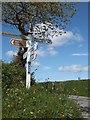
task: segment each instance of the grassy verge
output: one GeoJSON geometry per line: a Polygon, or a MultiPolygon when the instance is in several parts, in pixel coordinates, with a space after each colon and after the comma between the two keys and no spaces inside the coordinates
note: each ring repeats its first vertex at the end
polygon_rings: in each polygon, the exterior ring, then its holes
{"type": "Polygon", "coordinates": [[[3,118],[42,118],[56,118],[65,119],[63,118],[70,119],[80,118],[82,117],[78,107],[72,100],[68,99],[67,95],[69,94],[69,90],[72,91],[68,86],[69,86],[70,88],[71,84],[69,85],[65,83],[59,82],[55,82],[55,89],[52,90],[52,84],[51,82],[43,83],[39,83],[32,86],[30,90],[26,90],[25,83],[25,70],[23,69],[18,68],[16,65],[10,64],[4,64],[3,62],[2,73],[2,87],[3,91],[2,110],[2,114],[3,118]]]}
{"type": "Polygon", "coordinates": [[[6,94],[4,92],[3,101],[3,118],[60,118],[62,119],[67,118],[72,119],[77,118],[81,118],[81,114],[77,105],[71,100],[67,98],[68,97],[62,94],[58,94],[46,91],[48,90],[46,89],[40,90],[39,85],[35,85],[37,86],[34,86],[28,91],[27,92],[25,87],[22,88],[21,86],[10,89],[5,90],[6,94]]]}

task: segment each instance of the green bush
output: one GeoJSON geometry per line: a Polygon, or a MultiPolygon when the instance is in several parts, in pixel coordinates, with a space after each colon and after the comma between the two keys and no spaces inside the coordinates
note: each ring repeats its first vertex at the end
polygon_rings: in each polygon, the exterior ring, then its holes
{"type": "MultiPolygon", "coordinates": [[[[26,80],[26,72],[25,68],[21,67],[20,68],[17,64],[11,63],[4,63],[3,61],[2,66],[2,86],[3,90],[9,88],[11,88],[17,85],[19,86],[20,85],[25,86],[26,82],[25,84],[26,80]]],[[[31,78],[31,85],[35,84],[35,79],[32,75],[31,78]]]]}
{"type": "Polygon", "coordinates": [[[21,85],[19,84],[25,83],[25,68],[23,68],[17,67],[19,66],[12,63],[2,63],[2,85],[3,89],[10,88],[11,88],[16,85],[21,85]]]}

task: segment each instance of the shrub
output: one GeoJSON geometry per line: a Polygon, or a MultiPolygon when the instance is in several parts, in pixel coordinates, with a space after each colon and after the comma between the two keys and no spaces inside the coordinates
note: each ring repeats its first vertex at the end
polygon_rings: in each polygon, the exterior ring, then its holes
{"type": "MultiPolygon", "coordinates": [[[[11,88],[18,85],[19,86],[20,85],[24,85],[25,87],[26,82],[25,84],[26,78],[26,71],[24,67],[20,67],[16,64],[12,63],[4,63],[3,61],[2,66],[2,84],[3,90],[9,88],[11,88]]],[[[34,77],[31,76],[31,82],[32,84],[31,85],[35,84],[35,80],[34,77]]]]}

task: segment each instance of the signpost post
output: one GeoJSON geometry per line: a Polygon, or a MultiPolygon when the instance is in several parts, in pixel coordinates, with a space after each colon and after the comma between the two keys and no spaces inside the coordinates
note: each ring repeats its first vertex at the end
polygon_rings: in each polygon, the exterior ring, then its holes
{"type": "Polygon", "coordinates": [[[53,42],[49,39],[45,39],[47,40],[41,39],[37,39],[33,37],[33,34],[29,35],[29,38],[26,40],[17,40],[13,39],[10,41],[11,45],[19,46],[24,47],[28,48],[27,49],[27,52],[23,54],[23,59],[27,58],[26,59],[26,88],[29,89],[30,89],[31,83],[31,68],[30,70],[31,66],[30,68],[31,64],[31,62],[36,59],[37,53],[36,55],[36,51],[38,48],[38,43],[52,44],[51,43],[53,42]],[[32,45],[32,41],[34,41],[34,45],[32,45]]]}
{"type": "Polygon", "coordinates": [[[26,66],[26,88],[29,89],[30,87],[31,78],[30,69],[31,63],[30,58],[30,54],[31,44],[31,40],[29,40],[26,42],[26,46],[28,49],[27,48],[27,53],[26,66]]]}

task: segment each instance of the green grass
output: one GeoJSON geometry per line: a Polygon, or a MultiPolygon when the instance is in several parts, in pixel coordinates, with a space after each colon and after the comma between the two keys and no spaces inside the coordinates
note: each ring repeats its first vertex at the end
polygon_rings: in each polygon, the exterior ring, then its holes
{"type": "Polygon", "coordinates": [[[74,80],[70,81],[64,82],[64,92],[67,94],[72,95],[76,95],[81,96],[90,97],[89,90],[89,86],[90,80],[74,80]]]}
{"type": "Polygon", "coordinates": [[[42,83],[38,83],[31,87],[30,90],[26,90],[25,83],[25,69],[18,68],[16,65],[7,63],[3,63],[2,72],[2,87],[3,91],[2,108],[2,114],[3,118],[44,118],[58,118],[65,119],[63,118],[69,119],[82,118],[79,108],[73,101],[68,98],[68,95],[77,95],[88,96],[88,81],[86,80],[75,81],[59,82],[55,82],[55,88],[56,89],[52,90],[52,83],[50,82],[42,83]]]}
{"type": "Polygon", "coordinates": [[[0,86],[0,120],[1,120],[2,114],[2,93],[1,84],[0,86]]]}
{"type": "Polygon", "coordinates": [[[75,118],[80,118],[82,117],[78,107],[72,100],[68,99],[66,95],[62,94],[55,94],[57,93],[47,91],[47,89],[39,88],[42,86],[39,84],[36,85],[31,87],[31,88],[28,92],[25,87],[26,86],[21,87],[20,85],[15,87],[14,88],[5,90],[5,92],[3,98],[3,118],[36,118],[60,118],[62,119],[67,118],[71,119],[70,118],[74,119],[75,118]]]}
{"type": "MultiPolygon", "coordinates": [[[[67,95],[71,95],[86,96],[86,97],[89,96],[90,98],[89,89],[89,84],[90,80],[69,80],[71,81],[59,82],[55,82],[55,88],[54,92],[57,93],[65,94],[67,95]]],[[[46,83],[40,83],[42,87],[43,85],[44,89],[46,86],[49,92],[50,91],[52,90],[52,82],[48,82],[46,83]]]]}

